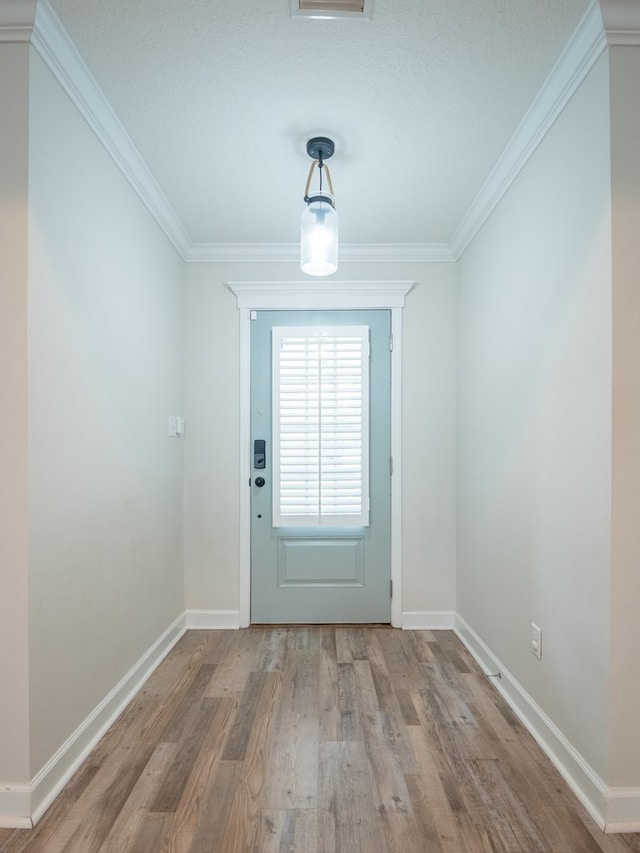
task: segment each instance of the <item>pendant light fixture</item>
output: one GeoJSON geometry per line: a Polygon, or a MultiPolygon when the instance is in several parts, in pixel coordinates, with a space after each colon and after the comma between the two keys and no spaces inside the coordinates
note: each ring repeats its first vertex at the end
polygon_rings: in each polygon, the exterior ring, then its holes
{"type": "Polygon", "coordinates": [[[324,137],[314,137],[307,142],[307,153],[313,160],[309,172],[305,190],[304,200],[307,205],[301,217],[301,268],[303,272],[315,276],[325,276],[336,272],[338,264],[338,217],[335,207],[333,189],[330,173],[325,161],[333,155],[335,146],[331,139],[324,137]],[[319,186],[317,190],[309,191],[316,168],[319,175],[319,186]],[[327,190],[323,189],[323,173],[326,173],[327,190]]]}

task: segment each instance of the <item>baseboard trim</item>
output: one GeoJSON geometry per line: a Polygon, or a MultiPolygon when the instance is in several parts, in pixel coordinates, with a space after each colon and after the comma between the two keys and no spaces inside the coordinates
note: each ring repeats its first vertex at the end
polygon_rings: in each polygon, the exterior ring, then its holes
{"type": "Polygon", "coordinates": [[[606,828],[607,797],[609,790],[603,781],[570,743],[546,714],[460,615],[456,614],[454,631],[486,674],[501,673],[501,679],[491,679],[491,682],[560,773],[571,789],[602,831],[606,828]]]}
{"type": "Polygon", "coordinates": [[[606,797],[606,819],[605,832],[610,834],[617,833],[640,833],[640,787],[609,788],[606,797]]]}
{"type": "Polygon", "coordinates": [[[215,629],[223,630],[226,629],[240,629],[240,610],[186,610],[186,623],[187,629],[193,630],[200,629],[204,630],[215,629]]]}
{"type": "Polygon", "coordinates": [[[187,630],[184,612],[161,635],[121,680],[73,733],[38,773],[28,786],[0,790],[0,826],[7,828],[29,828],[35,825],[85,759],[160,663],[187,630]]]}
{"type": "Polygon", "coordinates": [[[452,611],[403,611],[401,625],[403,630],[453,630],[455,623],[455,613],[452,611]]]}
{"type": "Polygon", "coordinates": [[[0,829],[31,829],[34,825],[30,815],[31,807],[31,786],[0,784],[0,829]]]}

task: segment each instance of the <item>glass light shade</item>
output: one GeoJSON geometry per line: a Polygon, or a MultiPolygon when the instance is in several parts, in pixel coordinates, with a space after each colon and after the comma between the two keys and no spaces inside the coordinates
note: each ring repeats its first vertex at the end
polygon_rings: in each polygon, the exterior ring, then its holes
{"type": "Polygon", "coordinates": [[[338,215],[331,203],[332,199],[331,194],[322,192],[313,196],[302,214],[301,223],[301,268],[303,272],[315,276],[324,276],[334,273],[338,266],[338,215]]]}

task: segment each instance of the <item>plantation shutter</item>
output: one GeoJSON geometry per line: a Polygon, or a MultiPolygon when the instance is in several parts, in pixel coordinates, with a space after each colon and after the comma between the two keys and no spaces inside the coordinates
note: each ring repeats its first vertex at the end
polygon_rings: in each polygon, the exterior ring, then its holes
{"type": "Polygon", "coordinates": [[[274,457],[273,526],[367,526],[369,522],[368,466],[369,358],[369,331],[367,326],[338,326],[334,327],[273,327],[273,451],[274,457]]]}

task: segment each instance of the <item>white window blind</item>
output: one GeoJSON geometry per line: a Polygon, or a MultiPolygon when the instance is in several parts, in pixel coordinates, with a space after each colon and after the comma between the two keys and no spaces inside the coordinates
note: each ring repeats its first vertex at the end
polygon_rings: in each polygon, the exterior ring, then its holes
{"type": "Polygon", "coordinates": [[[367,326],[339,326],[335,327],[273,327],[273,442],[274,464],[273,491],[273,526],[367,526],[369,518],[368,422],[369,402],[369,331],[367,326]]]}

